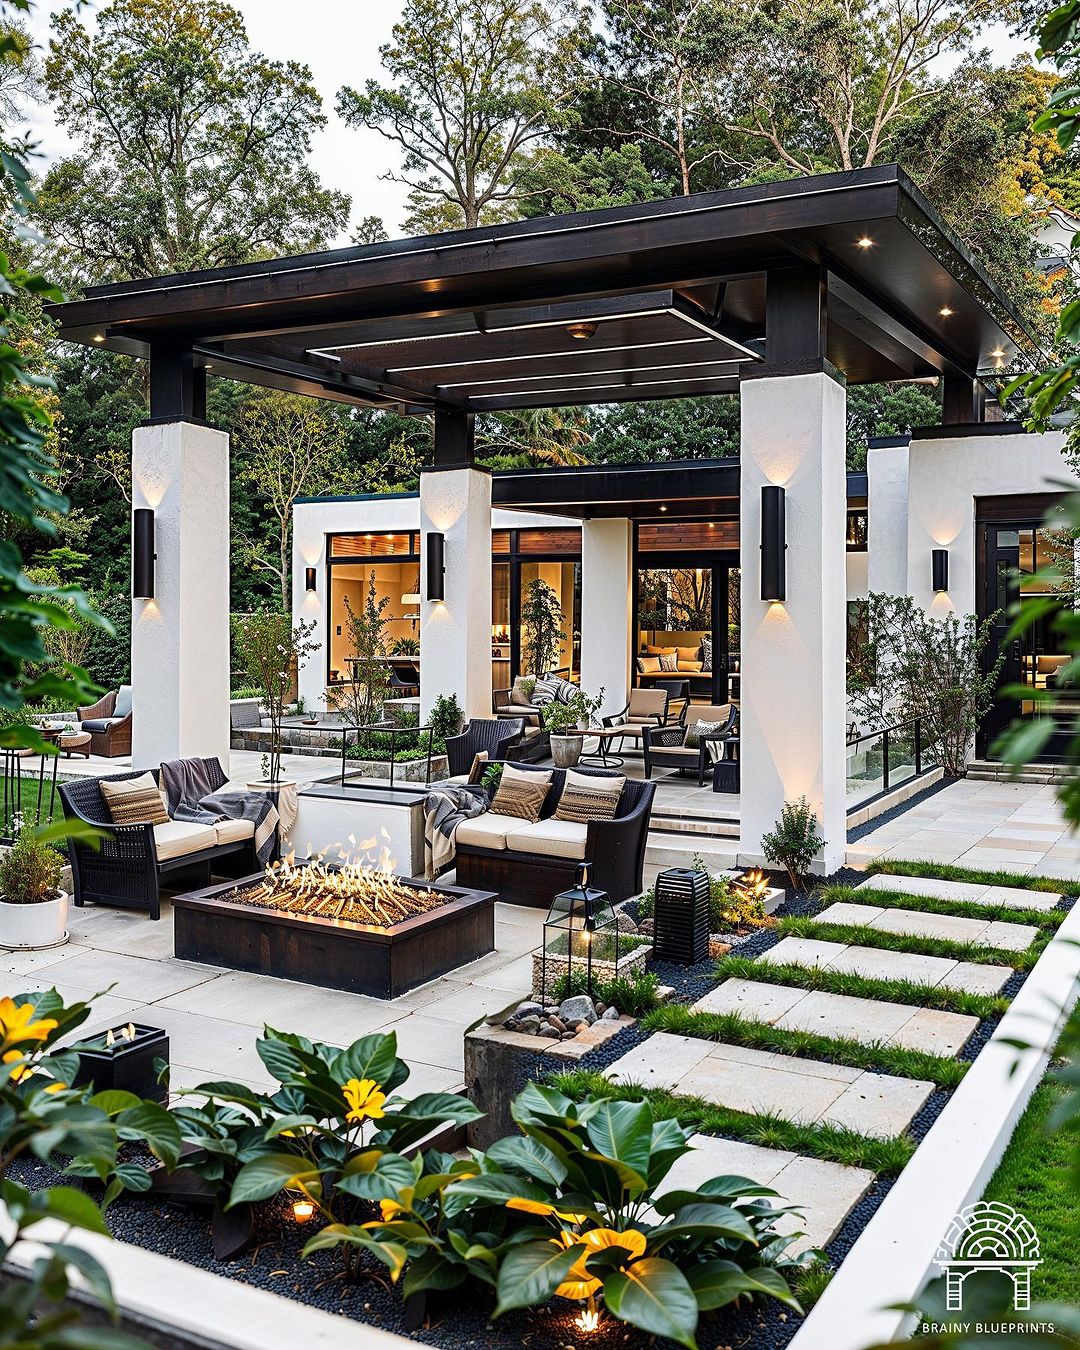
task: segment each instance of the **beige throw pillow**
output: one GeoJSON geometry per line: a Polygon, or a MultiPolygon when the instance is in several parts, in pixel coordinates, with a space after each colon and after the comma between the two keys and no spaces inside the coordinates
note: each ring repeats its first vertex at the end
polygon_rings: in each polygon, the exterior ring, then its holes
{"type": "Polygon", "coordinates": [[[612,777],[581,775],[567,770],[563,791],[554,815],[555,820],[583,823],[593,820],[609,820],[615,817],[625,780],[624,776],[612,777]]]}
{"type": "Polygon", "coordinates": [[[147,772],[134,778],[116,782],[100,781],[99,786],[113,822],[119,825],[139,823],[161,824],[167,822],[169,818],[159,789],[151,773],[147,772]]]}
{"type": "Polygon", "coordinates": [[[551,781],[551,771],[528,772],[516,769],[510,765],[505,765],[499,785],[491,806],[492,813],[517,817],[535,823],[539,818],[551,781]]]}

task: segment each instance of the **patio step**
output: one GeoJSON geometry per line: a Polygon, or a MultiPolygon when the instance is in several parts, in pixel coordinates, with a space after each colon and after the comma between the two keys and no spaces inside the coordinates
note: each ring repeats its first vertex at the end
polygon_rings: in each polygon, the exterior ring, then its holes
{"type": "Polygon", "coordinates": [[[1066,766],[1053,764],[1029,764],[1016,771],[1004,764],[998,762],[981,760],[973,760],[968,764],[965,777],[977,781],[997,781],[1036,784],[1053,784],[1059,782],[1066,772],[1066,766]]]}
{"type": "Polygon", "coordinates": [[[728,818],[724,819],[674,815],[664,815],[653,812],[650,822],[650,833],[669,835],[689,835],[738,840],[739,835],[739,823],[737,819],[728,818]]]}
{"type": "Polygon", "coordinates": [[[737,866],[738,835],[731,837],[729,847],[727,838],[714,838],[699,834],[688,834],[650,830],[645,853],[645,867],[660,870],[664,868],[689,866],[695,856],[700,855],[708,868],[713,872],[731,869],[737,866]]]}

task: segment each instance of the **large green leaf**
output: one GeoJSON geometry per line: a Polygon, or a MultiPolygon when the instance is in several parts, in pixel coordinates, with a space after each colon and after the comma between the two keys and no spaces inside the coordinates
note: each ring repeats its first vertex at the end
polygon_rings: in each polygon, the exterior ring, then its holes
{"type": "Polygon", "coordinates": [[[645,1102],[605,1100],[587,1123],[586,1130],[590,1143],[597,1152],[624,1165],[639,1176],[643,1185],[649,1170],[653,1123],[651,1107],[645,1102]]]}
{"type": "Polygon", "coordinates": [[[294,1177],[305,1183],[318,1179],[318,1175],[306,1160],[296,1155],[274,1153],[261,1156],[247,1163],[241,1168],[234,1181],[227,1208],[241,1203],[265,1200],[279,1193],[294,1177]]]}
{"type": "Polygon", "coordinates": [[[402,1297],[406,1299],[413,1294],[429,1289],[446,1290],[457,1287],[470,1275],[468,1265],[450,1258],[442,1251],[434,1250],[424,1252],[410,1262],[402,1287],[402,1297]]]}
{"type": "Polygon", "coordinates": [[[672,1117],[653,1123],[650,1145],[650,1159],[647,1178],[649,1188],[654,1189],[667,1174],[674,1162],[686,1154],[689,1150],[688,1138],[689,1132],[672,1117]]]}
{"type": "Polygon", "coordinates": [[[499,1173],[488,1173],[454,1183],[444,1191],[443,1206],[445,1215],[449,1218],[467,1209],[475,1202],[505,1206],[512,1198],[543,1205],[551,1202],[549,1195],[535,1183],[517,1176],[499,1173]]]}
{"type": "Polygon", "coordinates": [[[335,1068],[338,1073],[357,1080],[372,1079],[384,1090],[388,1089],[398,1060],[396,1034],[392,1031],[388,1033],[375,1033],[364,1037],[351,1044],[343,1053],[335,1068]]]}
{"type": "Polygon", "coordinates": [[[414,1186],[420,1165],[400,1155],[376,1149],[371,1149],[354,1156],[345,1167],[336,1185],[338,1190],[351,1195],[375,1201],[395,1197],[402,1188],[414,1186]]]}
{"type": "Polygon", "coordinates": [[[696,1350],[695,1334],[698,1318],[698,1303],[686,1277],[669,1261],[655,1257],[646,1257],[635,1262],[626,1271],[616,1271],[607,1276],[603,1284],[604,1304],[613,1315],[654,1335],[665,1336],[692,1350],[696,1350]]]}
{"type": "Polygon", "coordinates": [[[498,1299],[495,1317],[511,1309],[536,1305],[546,1301],[566,1278],[575,1262],[586,1250],[581,1244],[562,1249],[552,1241],[545,1240],[524,1244],[512,1249],[505,1257],[500,1268],[497,1287],[498,1299]]]}
{"type": "Polygon", "coordinates": [[[650,1246],[655,1249],[675,1239],[683,1237],[698,1237],[722,1239],[732,1239],[756,1244],[756,1235],[752,1226],[744,1215],[729,1206],[710,1203],[694,1203],[681,1207],[673,1216],[671,1221],[654,1230],[650,1238],[650,1246]]]}
{"type": "Polygon", "coordinates": [[[34,1207],[40,1218],[54,1218],[81,1229],[109,1236],[109,1230],[105,1224],[98,1206],[92,1198],[84,1192],[68,1186],[56,1186],[39,1193],[38,1201],[34,1207]]]}
{"type": "Polygon", "coordinates": [[[566,1180],[567,1168],[555,1152],[537,1140],[524,1136],[507,1136],[497,1141],[487,1150],[486,1158],[500,1166],[523,1173],[542,1183],[558,1187],[566,1180]]]}
{"type": "Polygon", "coordinates": [[[120,1139],[145,1141],[153,1153],[170,1167],[175,1165],[179,1158],[182,1141],[179,1123],[163,1106],[145,1100],[138,1105],[121,1111],[116,1119],[120,1139]]]}
{"type": "Polygon", "coordinates": [[[687,1279],[702,1311],[711,1311],[727,1305],[743,1295],[768,1294],[799,1312],[801,1308],[781,1274],[775,1270],[764,1266],[743,1270],[734,1262],[726,1260],[714,1260],[692,1266],[687,1272],[687,1279]]]}

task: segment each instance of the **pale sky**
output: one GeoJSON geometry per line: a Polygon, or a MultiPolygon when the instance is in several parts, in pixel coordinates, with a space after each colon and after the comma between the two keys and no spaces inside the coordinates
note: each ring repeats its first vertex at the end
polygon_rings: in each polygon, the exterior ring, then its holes
{"type": "MultiPolygon", "coordinates": [[[[396,148],[374,131],[349,129],[333,112],[338,89],[346,83],[360,88],[367,78],[380,75],[379,47],[390,38],[392,27],[402,12],[403,0],[282,0],[230,0],[243,15],[252,47],[273,59],[301,61],[311,69],[315,86],[322,95],[328,126],[313,142],[312,164],[326,185],[352,195],[352,224],[371,214],[382,216],[391,238],[399,234],[407,191],[400,185],[382,180],[382,175],[400,165],[396,148]]],[[[31,128],[47,163],[70,148],[64,131],[55,124],[47,107],[36,109],[31,128]]],[[[982,35],[978,45],[989,47],[995,60],[1008,63],[1026,45],[1011,36],[1005,25],[996,25],[982,35]]],[[[36,42],[47,49],[50,15],[63,5],[39,0],[29,27],[36,42]]],[[[92,3],[82,11],[83,22],[92,25],[96,6],[92,3]]],[[[335,242],[348,243],[348,233],[335,242]]]]}

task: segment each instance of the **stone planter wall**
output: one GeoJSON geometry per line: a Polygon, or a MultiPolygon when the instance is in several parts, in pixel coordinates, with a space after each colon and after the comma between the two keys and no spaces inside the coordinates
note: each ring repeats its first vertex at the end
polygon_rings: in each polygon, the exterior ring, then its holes
{"type": "MultiPolygon", "coordinates": [[[[651,949],[651,943],[646,942],[619,954],[618,964],[612,960],[592,959],[592,971],[594,984],[611,979],[618,975],[630,975],[636,970],[644,971],[651,949]]],[[[541,988],[543,973],[543,958],[540,950],[532,953],[533,975],[533,995],[545,1001],[551,997],[551,987],[557,978],[567,972],[567,956],[549,956],[547,962],[547,988],[541,988]]],[[[587,959],[576,955],[571,958],[573,967],[584,974],[587,970],[587,959]]]]}

